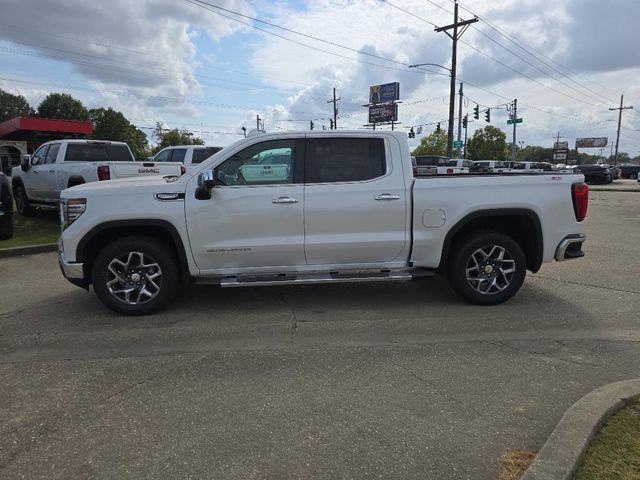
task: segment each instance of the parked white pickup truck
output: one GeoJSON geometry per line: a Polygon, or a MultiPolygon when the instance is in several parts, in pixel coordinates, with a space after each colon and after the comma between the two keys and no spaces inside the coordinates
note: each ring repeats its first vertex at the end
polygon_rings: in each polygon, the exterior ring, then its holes
{"type": "Polygon", "coordinates": [[[536,273],[543,262],[583,257],[582,224],[587,209],[588,191],[581,174],[517,175],[508,176],[476,175],[414,177],[406,135],[398,132],[331,131],[270,134],[249,137],[224,149],[181,177],[130,179],[81,185],[65,190],[61,194],[62,232],[59,242],[59,264],[70,282],[88,289],[90,283],[104,304],[121,314],[136,315],[152,312],[169,302],[181,283],[191,280],[228,287],[332,282],[399,281],[437,273],[446,275],[454,290],[476,304],[496,304],[511,298],[522,285],[527,269],[536,273]]]}
{"type": "Polygon", "coordinates": [[[12,187],[18,212],[26,216],[32,215],[36,208],[57,208],[60,192],[66,188],[76,185],[102,180],[155,175],[180,175],[186,170],[179,164],[158,164],[151,162],[136,162],[127,143],[89,140],[58,140],[46,143],[39,147],[33,155],[25,155],[20,166],[12,168],[12,187]]]}

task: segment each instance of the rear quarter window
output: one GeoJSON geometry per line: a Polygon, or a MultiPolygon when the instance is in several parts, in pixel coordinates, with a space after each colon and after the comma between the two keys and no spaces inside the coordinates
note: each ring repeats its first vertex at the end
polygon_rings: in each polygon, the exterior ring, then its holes
{"type": "Polygon", "coordinates": [[[65,157],[65,161],[74,162],[74,161],[81,162],[131,161],[134,160],[128,148],[123,145],[99,144],[79,144],[71,143],[67,145],[65,157]]]}
{"type": "Polygon", "coordinates": [[[192,163],[195,164],[201,163],[201,162],[218,152],[223,148],[220,147],[210,147],[203,149],[194,149],[192,160],[192,163]]]}

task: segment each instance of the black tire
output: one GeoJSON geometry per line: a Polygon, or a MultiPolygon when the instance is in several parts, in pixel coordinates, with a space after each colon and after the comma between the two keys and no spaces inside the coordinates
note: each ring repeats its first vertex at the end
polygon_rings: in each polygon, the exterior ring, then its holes
{"type": "Polygon", "coordinates": [[[29,217],[34,216],[36,212],[35,208],[29,205],[29,200],[26,192],[24,188],[21,184],[17,184],[13,190],[15,203],[16,205],[16,209],[21,216],[29,217]]]}
{"type": "Polygon", "coordinates": [[[179,271],[176,265],[175,256],[171,249],[162,242],[150,237],[132,236],[119,239],[111,243],[101,250],[95,260],[91,274],[93,287],[98,297],[108,308],[120,314],[133,316],[150,314],[162,308],[174,295],[179,285],[179,271]],[[125,293],[129,289],[134,290],[129,294],[125,293]],[[114,270],[122,276],[115,276],[114,270]],[[111,288],[107,285],[112,282],[111,288]]]}
{"type": "Polygon", "coordinates": [[[522,287],[526,274],[526,258],[519,244],[509,236],[499,232],[475,232],[452,245],[452,251],[447,270],[447,279],[453,290],[471,303],[482,305],[494,305],[502,303],[510,298],[522,287]],[[498,259],[501,250],[503,250],[503,260],[498,259]],[[482,258],[488,253],[490,254],[488,258],[482,258]],[[508,272],[513,268],[514,272],[508,272]]]}
{"type": "Polygon", "coordinates": [[[9,239],[13,237],[13,226],[12,217],[8,215],[3,215],[5,216],[0,216],[0,240],[5,240],[9,239]]]}
{"type": "Polygon", "coordinates": [[[636,173],[633,173],[629,174],[628,178],[631,179],[635,179],[637,178],[637,174],[636,173]]]}

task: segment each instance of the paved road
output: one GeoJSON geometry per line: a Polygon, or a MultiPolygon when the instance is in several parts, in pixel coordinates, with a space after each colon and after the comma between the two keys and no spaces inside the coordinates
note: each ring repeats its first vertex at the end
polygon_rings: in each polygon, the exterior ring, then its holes
{"type": "Polygon", "coordinates": [[[589,239],[585,260],[545,265],[539,274],[529,275],[520,294],[503,306],[480,308],[461,303],[440,278],[395,284],[255,288],[220,290],[210,287],[196,287],[171,309],[155,316],[136,319],[120,317],[105,310],[93,296],[64,282],[52,254],[0,260],[0,381],[0,478],[99,478],[104,479],[191,478],[249,479],[268,478],[382,478],[495,479],[499,470],[498,460],[506,448],[539,449],[567,407],[587,392],[606,383],[640,376],[640,197],[633,193],[593,192],[586,228],[589,239]]]}

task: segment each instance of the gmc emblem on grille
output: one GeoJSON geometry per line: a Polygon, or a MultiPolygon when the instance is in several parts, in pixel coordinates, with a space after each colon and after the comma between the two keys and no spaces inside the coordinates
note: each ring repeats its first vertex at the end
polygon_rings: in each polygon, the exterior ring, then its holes
{"type": "Polygon", "coordinates": [[[158,168],[140,168],[137,173],[144,174],[154,173],[158,174],[160,173],[160,169],[158,168]]]}

